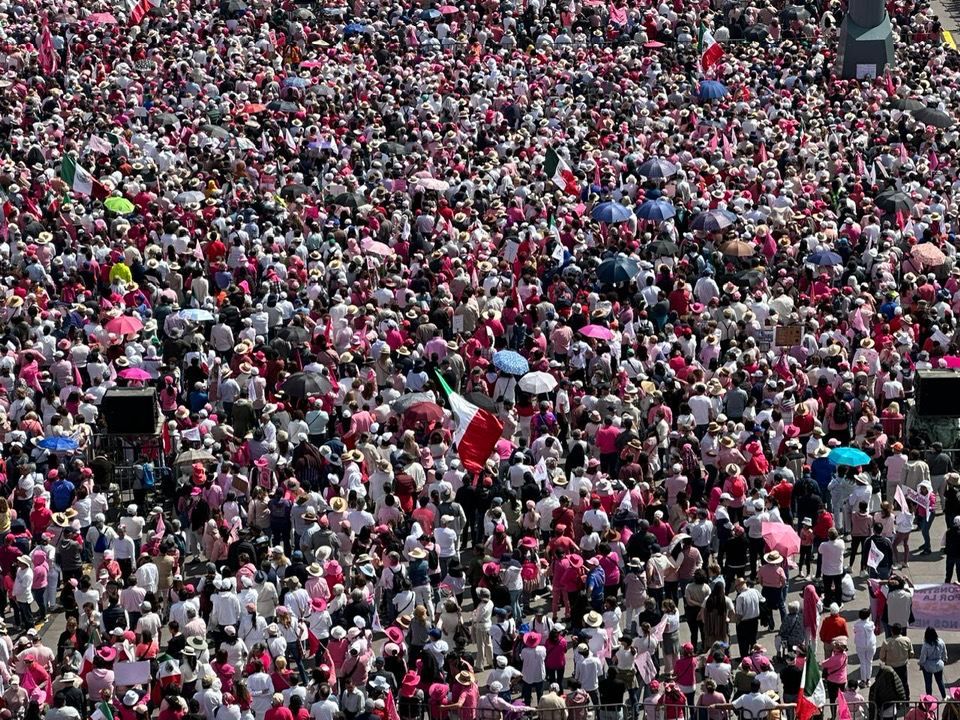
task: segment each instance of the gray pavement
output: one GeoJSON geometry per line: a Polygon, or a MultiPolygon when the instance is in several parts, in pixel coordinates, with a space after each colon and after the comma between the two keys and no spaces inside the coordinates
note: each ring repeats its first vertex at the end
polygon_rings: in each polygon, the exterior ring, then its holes
{"type": "MultiPolygon", "coordinates": [[[[908,567],[897,572],[908,577],[917,585],[942,583],[944,578],[944,562],[942,553],[938,551],[926,556],[918,556],[914,553],[908,567]]],[[[944,680],[948,688],[960,685],[960,631],[938,631],[947,645],[949,660],[944,673],[944,680]]],[[[855,581],[857,588],[857,596],[853,602],[845,604],[842,613],[851,628],[859,610],[870,605],[866,589],[866,579],[857,577],[855,581]]],[[[64,618],[62,612],[51,616],[41,635],[53,647],[64,628],[64,618]]],[[[909,680],[911,691],[911,699],[916,700],[923,691],[923,678],[916,661],[909,662],[909,680]]],[[[934,549],[939,549],[946,524],[941,515],[936,518],[931,535],[934,549]]],[[[908,633],[918,654],[923,635],[923,628],[912,628],[908,633]]],[[[762,631],[759,639],[772,655],[774,651],[774,634],[762,631]]],[[[805,583],[793,579],[788,600],[797,599],[805,583]]],[[[849,657],[849,668],[851,675],[858,671],[859,663],[851,642],[851,651],[849,657]]],[[[920,545],[919,532],[910,537],[912,548],[920,545]]],[[[681,641],[689,640],[686,625],[681,623],[681,641]]],[[[736,642],[733,625],[731,625],[731,643],[736,654],[736,642]]],[[[485,678],[486,673],[480,673],[481,683],[485,678]]],[[[469,611],[469,594],[467,594],[467,614],[469,611]]],[[[935,689],[934,694],[939,696],[935,689]]]]}

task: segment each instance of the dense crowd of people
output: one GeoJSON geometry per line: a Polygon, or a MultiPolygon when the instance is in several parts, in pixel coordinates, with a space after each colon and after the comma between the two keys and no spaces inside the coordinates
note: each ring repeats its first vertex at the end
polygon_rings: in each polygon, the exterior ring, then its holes
{"type": "Polygon", "coordinates": [[[546,720],[723,718],[731,710],[750,720],[783,712],[808,720],[801,691],[816,664],[840,719],[893,718],[897,702],[914,701],[907,720],[935,720],[959,695],[943,681],[948,647],[933,627],[913,630],[911,566],[940,555],[948,584],[960,562],[960,477],[950,458],[954,439],[911,424],[918,372],[959,366],[960,265],[956,261],[960,63],[926,1],[890,0],[896,65],[850,80],[835,73],[843,4],[625,2],[327,3],[144,0],[121,8],[99,0],[0,0],[0,256],[4,295],[0,316],[0,575],[0,718],[214,720],[498,720],[536,711],[546,720]],[[118,444],[100,405],[118,386],[156,389],[158,429],[118,444]],[[908,669],[919,664],[926,687],[910,687],[908,669]]]}

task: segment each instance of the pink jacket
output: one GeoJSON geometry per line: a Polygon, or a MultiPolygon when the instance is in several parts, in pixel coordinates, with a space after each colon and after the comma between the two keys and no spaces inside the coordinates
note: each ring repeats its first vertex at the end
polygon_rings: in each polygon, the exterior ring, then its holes
{"type": "Polygon", "coordinates": [[[33,581],[31,586],[33,590],[43,589],[47,587],[48,581],[48,572],[49,568],[48,561],[48,557],[43,550],[35,550],[31,556],[34,565],[33,572],[33,581]]]}

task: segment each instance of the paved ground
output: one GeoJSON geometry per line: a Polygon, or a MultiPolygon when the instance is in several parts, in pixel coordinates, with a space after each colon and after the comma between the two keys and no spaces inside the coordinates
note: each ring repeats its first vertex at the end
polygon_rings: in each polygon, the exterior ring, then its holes
{"type": "MultiPolygon", "coordinates": [[[[937,584],[943,581],[944,565],[942,555],[938,551],[926,557],[912,557],[908,568],[900,572],[910,577],[915,584],[937,584]]],[[[944,679],[948,687],[960,685],[960,635],[960,631],[942,631],[941,635],[947,644],[950,659],[945,671],[944,679]]],[[[857,618],[857,612],[868,605],[865,579],[857,578],[858,597],[844,607],[843,615],[851,625],[857,618]]],[[[58,613],[52,617],[41,633],[51,646],[55,644],[64,626],[63,615],[58,613]]],[[[916,699],[923,691],[923,678],[915,661],[911,661],[909,668],[909,677],[912,699],[916,699]]],[[[939,548],[945,525],[940,515],[936,520],[932,535],[934,548],[939,548]]],[[[918,653],[923,635],[923,629],[911,629],[909,635],[918,653]]],[[[793,580],[788,600],[798,598],[804,583],[793,580]]],[[[763,632],[760,639],[772,654],[774,646],[773,634],[763,632]]],[[[855,672],[858,664],[855,652],[851,652],[849,661],[851,673],[855,672]]],[[[686,625],[682,623],[681,636],[682,642],[688,639],[686,625]]],[[[913,543],[919,545],[919,535],[913,543]]]]}

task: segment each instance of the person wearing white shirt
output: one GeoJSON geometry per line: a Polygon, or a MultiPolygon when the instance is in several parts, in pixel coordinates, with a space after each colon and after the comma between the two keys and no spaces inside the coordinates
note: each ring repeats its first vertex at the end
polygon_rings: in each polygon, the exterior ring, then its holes
{"type": "Polygon", "coordinates": [[[842,604],[842,598],[841,584],[844,568],[844,561],[845,545],[835,528],[830,528],[827,535],[827,540],[821,543],[818,550],[822,562],[821,570],[824,586],[824,603],[828,605],[832,603],[842,604]]]}
{"type": "Polygon", "coordinates": [[[578,646],[574,666],[574,679],[579,682],[583,690],[589,694],[595,705],[600,705],[598,690],[600,677],[603,670],[603,663],[601,659],[591,653],[587,645],[582,643],[578,646]]]}
{"type": "Polygon", "coordinates": [[[214,585],[216,592],[212,598],[212,607],[210,615],[209,624],[211,628],[231,626],[235,627],[239,624],[241,612],[240,604],[236,593],[232,588],[232,582],[228,580],[215,580],[214,585]]]}
{"type": "Polygon", "coordinates": [[[329,687],[325,686],[320,689],[317,702],[313,703],[310,709],[310,715],[313,720],[333,720],[335,715],[339,713],[339,706],[329,687]]]}
{"type": "Polygon", "coordinates": [[[524,638],[524,648],[520,651],[522,682],[522,696],[525,704],[529,706],[532,701],[533,692],[536,692],[538,702],[543,692],[543,685],[546,674],[545,666],[546,648],[539,644],[540,638],[534,633],[528,633],[524,638]]]}
{"type": "Polygon", "coordinates": [[[447,515],[440,516],[439,526],[434,529],[434,538],[440,565],[440,573],[442,577],[446,576],[448,567],[451,559],[459,557],[459,534],[451,527],[454,517],[447,515]]]}

